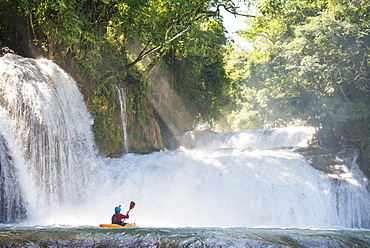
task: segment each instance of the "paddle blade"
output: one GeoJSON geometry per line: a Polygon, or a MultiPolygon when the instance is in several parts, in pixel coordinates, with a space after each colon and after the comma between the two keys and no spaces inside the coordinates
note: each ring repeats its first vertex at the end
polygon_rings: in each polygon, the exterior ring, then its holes
{"type": "Polygon", "coordinates": [[[130,209],[130,210],[134,208],[136,204],[134,203],[136,202],[131,201],[129,209],[130,209]]]}

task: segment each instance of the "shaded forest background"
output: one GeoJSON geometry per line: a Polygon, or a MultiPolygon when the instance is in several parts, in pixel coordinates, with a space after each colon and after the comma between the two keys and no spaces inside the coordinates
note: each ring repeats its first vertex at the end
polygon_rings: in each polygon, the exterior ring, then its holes
{"type": "Polygon", "coordinates": [[[93,129],[100,153],[107,156],[119,156],[123,151],[123,136],[117,87],[123,88],[126,94],[130,152],[146,153],[167,148],[176,148],[178,139],[185,132],[201,126],[220,131],[269,128],[292,125],[310,125],[318,130],[311,147],[324,148],[351,146],[359,148],[361,155],[358,162],[365,173],[369,175],[370,161],[370,72],[369,68],[370,26],[370,1],[328,0],[247,0],[243,1],[217,0],[154,0],[0,0],[0,40],[3,53],[12,52],[28,57],[44,57],[51,59],[72,75],[78,83],[94,121],[93,129]],[[246,27],[238,34],[251,42],[252,48],[242,48],[233,44],[224,27],[220,9],[246,16],[246,27]],[[255,14],[241,13],[238,8],[242,4],[253,7],[255,14]]]}

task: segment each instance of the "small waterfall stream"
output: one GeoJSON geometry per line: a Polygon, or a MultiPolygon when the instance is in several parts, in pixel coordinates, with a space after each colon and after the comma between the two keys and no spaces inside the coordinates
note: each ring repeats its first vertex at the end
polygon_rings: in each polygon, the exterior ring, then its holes
{"type": "Polygon", "coordinates": [[[126,110],[126,99],[124,89],[120,87],[117,87],[120,104],[121,112],[122,123],[123,127],[124,143],[124,147],[125,153],[129,153],[128,134],[127,129],[126,110]]]}

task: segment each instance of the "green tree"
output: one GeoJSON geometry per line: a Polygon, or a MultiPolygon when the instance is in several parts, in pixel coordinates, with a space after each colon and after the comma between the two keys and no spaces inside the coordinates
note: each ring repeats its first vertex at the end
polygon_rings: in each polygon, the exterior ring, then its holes
{"type": "MultiPolygon", "coordinates": [[[[240,34],[254,43],[254,49],[247,59],[242,60],[246,63],[245,77],[240,83],[248,89],[266,90],[270,100],[276,107],[287,111],[285,117],[287,121],[298,118],[306,121],[321,130],[324,138],[336,134],[340,135],[342,142],[349,142],[362,148],[364,158],[368,157],[368,152],[370,132],[369,86],[370,78],[369,69],[370,19],[369,14],[370,6],[367,1],[297,1],[293,0],[283,1],[268,1],[261,1],[259,6],[260,12],[252,24],[240,34]]],[[[259,109],[258,114],[263,113],[263,109],[259,109]]],[[[265,120],[269,117],[264,115],[265,120]]]]}
{"type": "Polygon", "coordinates": [[[368,8],[364,2],[358,6],[351,4],[346,5],[344,1],[339,4],[323,1],[261,1],[261,14],[248,30],[241,34],[245,37],[254,40],[258,45],[253,53],[262,55],[251,57],[248,84],[255,85],[254,75],[257,76],[260,86],[267,89],[273,99],[281,99],[279,106],[286,108],[291,105],[291,117],[297,117],[308,120],[311,124],[318,127],[323,126],[329,129],[337,128],[350,119],[367,118],[366,113],[368,80],[368,28],[356,18],[368,8]],[[255,61],[254,57],[265,57],[266,61],[255,61]],[[354,109],[356,105],[359,113],[355,114],[347,112],[354,109]],[[291,17],[294,10],[295,18],[291,17]],[[262,39],[260,33],[264,34],[262,39]],[[341,12],[336,11],[341,8],[341,12]]]}
{"type": "Polygon", "coordinates": [[[27,18],[34,44],[46,53],[55,61],[76,74],[81,80],[87,103],[95,120],[93,128],[97,137],[98,144],[104,144],[108,147],[118,137],[113,119],[118,108],[115,85],[128,86],[133,91],[132,104],[129,108],[138,123],[145,124],[145,96],[147,89],[146,74],[167,54],[173,50],[187,56],[182,58],[177,56],[176,60],[188,60],[189,67],[200,69],[194,76],[193,80],[178,81],[179,89],[190,89],[181,93],[182,97],[192,104],[193,114],[203,121],[213,120],[218,114],[219,110],[226,100],[224,94],[227,81],[223,71],[222,43],[224,43],[224,36],[222,27],[222,19],[219,13],[220,7],[234,13],[238,10],[232,0],[203,0],[199,1],[181,0],[96,0],[10,0],[14,7],[27,18]],[[191,62],[190,57],[201,60],[201,66],[197,67],[195,63],[191,62]],[[213,30],[217,29],[207,39],[207,32],[201,29],[213,30]],[[193,41],[199,38],[203,39],[205,43],[193,41]],[[151,63],[139,63],[148,58],[151,63]],[[217,72],[216,76],[212,74],[213,70],[217,72]],[[200,46],[203,50],[197,48],[192,46],[200,46]],[[132,52],[134,47],[137,52],[132,52]],[[211,42],[215,43],[213,48],[211,42]]]}
{"type": "Polygon", "coordinates": [[[202,24],[191,27],[187,33],[178,39],[178,41],[172,46],[169,54],[165,58],[166,63],[172,68],[174,77],[173,87],[176,92],[185,102],[192,113],[200,113],[196,115],[199,122],[216,121],[220,116],[220,112],[228,102],[227,93],[230,81],[225,73],[224,64],[224,55],[226,51],[225,47],[227,40],[225,36],[225,31],[221,23],[215,20],[211,20],[208,22],[203,22],[202,24]]]}

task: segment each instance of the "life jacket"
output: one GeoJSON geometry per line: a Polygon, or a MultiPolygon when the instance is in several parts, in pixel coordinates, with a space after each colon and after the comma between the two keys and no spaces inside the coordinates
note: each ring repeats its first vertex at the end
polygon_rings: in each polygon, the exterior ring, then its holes
{"type": "Polygon", "coordinates": [[[112,218],[112,224],[120,224],[121,221],[118,219],[117,214],[117,213],[113,215],[112,218]]]}

